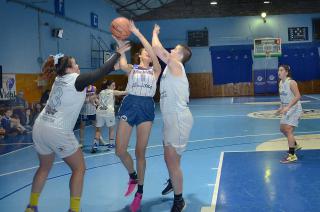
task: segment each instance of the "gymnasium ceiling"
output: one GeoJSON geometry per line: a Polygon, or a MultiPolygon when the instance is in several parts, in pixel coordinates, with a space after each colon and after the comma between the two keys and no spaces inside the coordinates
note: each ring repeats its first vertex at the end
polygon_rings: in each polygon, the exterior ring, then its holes
{"type": "Polygon", "coordinates": [[[251,16],[260,15],[261,11],[266,11],[268,15],[290,14],[309,13],[320,13],[320,0],[269,0],[269,5],[263,2],[267,0],[216,0],[217,5],[212,5],[209,3],[215,0],[128,0],[104,0],[112,5],[116,8],[117,12],[124,16],[132,19],[141,21],[144,20],[169,19],[190,18],[224,17],[231,16],[251,16]]]}

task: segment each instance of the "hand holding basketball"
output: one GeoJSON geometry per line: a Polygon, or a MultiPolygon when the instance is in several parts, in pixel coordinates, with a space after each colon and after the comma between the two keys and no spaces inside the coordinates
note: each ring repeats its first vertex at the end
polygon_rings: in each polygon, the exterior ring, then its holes
{"type": "Polygon", "coordinates": [[[130,31],[136,35],[141,32],[139,30],[135,25],[134,23],[131,19],[130,24],[130,31]]]}
{"type": "Polygon", "coordinates": [[[120,17],[116,18],[112,21],[110,26],[110,30],[113,36],[120,40],[124,40],[129,37],[131,33],[130,26],[130,22],[127,18],[123,17],[120,17]]]}

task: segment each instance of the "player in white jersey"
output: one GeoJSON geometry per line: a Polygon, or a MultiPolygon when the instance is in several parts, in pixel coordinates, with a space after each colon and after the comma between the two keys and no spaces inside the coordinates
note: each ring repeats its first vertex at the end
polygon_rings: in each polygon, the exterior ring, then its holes
{"type": "Polygon", "coordinates": [[[60,54],[55,56],[50,56],[45,63],[43,67],[43,73],[50,76],[53,71],[57,76],[53,84],[48,101],[45,107],[41,112],[35,122],[33,130],[33,138],[34,146],[38,154],[40,165],[35,174],[33,180],[29,204],[25,211],[28,212],[34,212],[38,211],[37,207],[40,194],[44,186],[50,170],[54,161],[56,155],[62,158],[71,169],[72,173],[70,180],[70,203],[69,212],[79,212],[80,208],[80,200],[82,192],[84,174],[85,172],[85,164],[82,152],[79,147],[79,145],[73,132],[74,127],[80,111],[85,99],[85,87],[100,79],[114,70],[114,66],[122,53],[130,49],[130,45],[124,45],[119,48],[116,53],[111,56],[109,60],[96,71],[80,74],[79,67],[73,57],[65,56],[60,54]]]}
{"type": "Polygon", "coordinates": [[[281,105],[277,113],[283,114],[280,122],[280,131],[287,137],[288,141],[289,151],[287,155],[279,162],[284,163],[288,163],[296,161],[298,159],[294,151],[301,149],[301,148],[297,143],[294,137],[294,131],[298,124],[299,120],[302,116],[303,112],[300,100],[301,96],[296,82],[290,78],[291,76],[291,71],[289,65],[280,65],[278,71],[278,75],[280,80],[279,87],[279,92],[281,101],[281,105]]]}
{"type": "Polygon", "coordinates": [[[190,48],[184,45],[179,44],[169,53],[162,45],[159,39],[160,27],[156,24],[153,31],[152,46],[156,54],[166,65],[166,67],[162,75],[160,83],[160,105],[163,121],[163,133],[164,155],[170,178],[166,187],[161,194],[166,194],[173,190],[174,192],[174,202],[170,212],[181,212],[186,206],[185,202],[182,195],[183,189],[183,175],[180,164],[182,153],[186,148],[193,123],[193,117],[188,107],[189,97],[189,83],[185,72],[184,65],[191,57],[192,53],[190,48]]]}
{"type": "Polygon", "coordinates": [[[93,123],[94,126],[96,122],[96,110],[95,99],[97,99],[96,91],[96,87],[91,85],[90,85],[85,89],[86,91],[86,96],[85,101],[80,111],[80,121],[79,138],[80,136],[79,143],[81,148],[83,147],[84,139],[85,127],[87,122],[92,123],[93,123]]]}
{"type": "MultiPolygon", "coordinates": [[[[133,201],[130,207],[131,211],[137,211],[140,207],[143,191],[143,187],[146,163],[145,154],[152,125],[155,116],[154,111],[154,103],[153,99],[156,89],[156,83],[161,72],[161,68],[158,60],[152,49],[150,44],[131,21],[130,30],[140,40],[144,48],[139,53],[140,64],[136,65],[128,64],[124,54],[123,53],[120,59],[120,68],[128,73],[128,80],[127,89],[128,95],[123,100],[118,113],[120,119],[116,136],[116,153],[126,168],[130,176],[128,188],[124,196],[127,196],[133,192],[138,183],[138,188],[133,201]],[[137,174],[136,174],[132,158],[127,150],[133,126],[136,126],[137,136],[135,153],[136,155],[136,160],[137,174]],[[151,62],[154,66],[149,66],[151,62]]],[[[118,40],[117,43],[124,43],[118,40]]]]}
{"type": "Polygon", "coordinates": [[[97,152],[100,138],[101,138],[101,128],[106,125],[107,128],[108,126],[109,134],[109,140],[108,145],[107,143],[108,148],[114,148],[115,146],[114,134],[115,118],[115,113],[114,109],[115,103],[115,96],[127,95],[127,91],[121,91],[115,90],[116,85],[114,81],[112,80],[107,80],[102,83],[101,91],[98,96],[98,100],[96,114],[96,129],[95,138],[93,144],[91,153],[92,152],[93,153],[97,152]]]}

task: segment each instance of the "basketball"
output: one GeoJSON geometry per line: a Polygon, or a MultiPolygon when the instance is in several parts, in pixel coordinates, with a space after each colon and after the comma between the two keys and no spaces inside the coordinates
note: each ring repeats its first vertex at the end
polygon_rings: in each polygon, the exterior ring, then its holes
{"type": "Polygon", "coordinates": [[[111,33],[118,39],[120,40],[124,40],[129,37],[131,33],[130,28],[130,22],[127,18],[123,17],[119,17],[115,19],[111,22],[110,29],[111,33]]]}

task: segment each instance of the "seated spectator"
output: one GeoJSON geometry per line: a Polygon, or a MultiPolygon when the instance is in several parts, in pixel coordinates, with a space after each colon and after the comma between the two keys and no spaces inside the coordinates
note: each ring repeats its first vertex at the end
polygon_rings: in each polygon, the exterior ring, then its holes
{"type": "Polygon", "coordinates": [[[34,123],[34,119],[32,111],[30,108],[27,108],[25,111],[25,115],[26,119],[25,123],[22,125],[29,131],[33,130],[32,129],[32,127],[34,123]]]}
{"type": "Polygon", "coordinates": [[[28,103],[27,102],[24,98],[24,93],[23,91],[19,91],[15,98],[15,99],[12,106],[15,108],[22,108],[24,109],[28,107],[28,103]]]}
{"type": "MultiPolygon", "coordinates": [[[[2,126],[0,121],[0,139],[3,139],[5,135],[5,130],[2,126]]],[[[2,117],[0,114],[0,119],[1,121],[2,117]]]]}
{"type": "Polygon", "coordinates": [[[28,104],[26,100],[24,98],[24,93],[23,91],[19,91],[14,101],[12,107],[13,105],[13,114],[18,116],[21,122],[24,123],[25,121],[25,109],[28,108],[28,104]]]}
{"type": "Polygon", "coordinates": [[[1,124],[5,131],[5,135],[15,135],[19,134],[26,133],[26,129],[20,124],[20,120],[18,118],[14,118],[12,117],[13,113],[12,109],[7,109],[4,115],[1,120],[1,124]]]}

